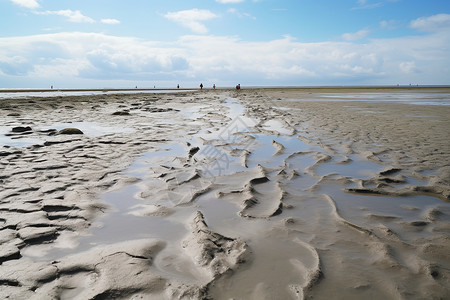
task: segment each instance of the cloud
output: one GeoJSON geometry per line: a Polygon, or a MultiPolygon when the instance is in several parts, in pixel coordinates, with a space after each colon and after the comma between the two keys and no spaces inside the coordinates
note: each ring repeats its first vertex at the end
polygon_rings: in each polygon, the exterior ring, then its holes
{"type": "Polygon", "coordinates": [[[449,30],[450,28],[450,14],[437,14],[432,16],[426,17],[422,17],[412,21],[410,24],[410,27],[419,31],[426,32],[438,31],[449,30]]]}
{"type": "Polygon", "coordinates": [[[379,0],[375,1],[371,0],[357,0],[356,2],[356,6],[350,9],[353,9],[351,10],[369,9],[373,9],[384,6],[390,2],[397,2],[402,0],[379,0]]]}
{"type": "Polygon", "coordinates": [[[342,35],[342,37],[344,40],[351,41],[359,40],[365,38],[370,32],[370,31],[366,29],[362,29],[354,33],[346,33],[342,35]]]}
{"type": "Polygon", "coordinates": [[[119,20],[115,19],[103,19],[102,18],[101,23],[112,25],[120,24],[121,22],[119,20]]]}
{"type": "Polygon", "coordinates": [[[189,53],[196,53],[196,57],[190,57],[190,63],[193,73],[206,77],[213,73],[222,80],[229,80],[234,78],[236,81],[249,82],[256,85],[264,84],[269,85],[283,84],[302,85],[322,82],[331,82],[335,80],[347,80],[357,78],[361,79],[380,76],[382,72],[382,59],[365,47],[348,43],[325,42],[321,43],[303,43],[295,41],[292,37],[286,36],[281,39],[265,42],[247,42],[231,37],[185,36],[181,41],[184,46],[189,49],[189,53]]]}
{"type": "Polygon", "coordinates": [[[160,78],[164,76],[173,78],[181,71],[188,70],[189,64],[184,54],[177,48],[160,47],[156,44],[133,38],[109,36],[104,34],[75,32],[73,33],[60,33],[11,38],[0,38],[0,72],[7,76],[23,76],[28,78],[43,79],[67,78],[68,82],[78,79],[116,80],[145,79],[153,77],[160,78]]]}
{"type": "Polygon", "coordinates": [[[254,20],[257,18],[252,15],[248,13],[244,12],[240,12],[240,11],[234,8],[231,8],[227,10],[227,12],[235,15],[239,17],[240,18],[249,18],[254,20]]]}
{"type": "Polygon", "coordinates": [[[38,8],[40,6],[38,2],[35,0],[10,0],[15,4],[26,8],[33,9],[38,8]]]}
{"type": "Polygon", "coordinates": [[[411,61],[407,62],[402,62],[399,64],[399,68],[401,71],[402,72],[408,74],[413,73],[418,71],[416,70],[418,70],[414,61],[411,61]]]}
{"type": "MultiPolygon", "coordinates": [[[[96,21],[89,17],[84,15],[78,10],[74,10],[66,9],[68,10],[48,11],[34,11],[35,14],[42,15],[57,15],[67,17],[70,22],[79,23],[95,23],[96,21]]],[[[26,8],[35,9],[40,7],[39,3],[35,0],[9,0],[16,4],[26,8]]],[[[99,22],[106,24],[120,24],[120,21],[115,19],[103,19],[99,22]]]]}
{"type": "Polygon", "coordinates": [[[369,1],[367,0],[358,0],[357,2],[357,6],[352,8],[352,10],[365,9],[372,9],[380,7],[384,5],[384,3],[382,2],[369,3],[369,1]]]}
{"type": "Polygon", "coordinates": [[[0,82],[7,82],[53,82],[57,79],[63,81],[66,87],[83,87],[87,82],[92,85],[102,82],[102,86],[138,80],[148,82],[151,87],[158,81],[178,83],[194,82],[196,87],[199,80],[208,83],[208,79],[214,80],[216,84],[232,86],[238,82],[247,85],[296,85],[391,84],[415,82],[422,84],[445,84],[450,82],[450,58],[447,50],[450,46],[450,36],[437,33],[433,33],[400,38],[371,39],[365,43],[357,43],[350,41],[335,41],[315,43],[300,42],[288,35],[274,40],[253,42],[242,40],[236,36],[186,35],[173,42],[157,42],[130,37],[121,37],[95,33],[73,32],[14,37],[0,37],[0,82]]]}
{"type": "Polygon", "coordinates": [[[193,31],[193,32],[203,34],[209,32],[205,25],[200,22],[205,21],[213,19],[218,17],[217,15],[208,10],[190,9],[192,10],[186,10],[175,12],[169,12],[163,16],[170,20],[178,23],[185,27],[186,27],[193,31]]]}
{"type": "Polygon", "coordinates": [[[387,2],[397,2],[402,0],[378,0],[375,2],[372,1],[374,0],[357,0],[357,6],[352,8],[352,10],[365,9],[372,9],[376,8],[381,7],[387,4],[387,2]]]}
{"type": "Polygon", "coordinates": [[[1,73],[16,76],[24,76],[28,74],[33,68],[33,67],[32,63],[22,56],[20,56],[14,55],[16,56],[4,57],[0,60],[0,69],[1,73]]]}
{"type": "Polygon", "coordinates": [[[93,23],[96,21],[95,20],[82,14],[79,10],[71,10],[67,10],[51,11],[35,12],[36,14],[43,15],[56,15],[63,16],[69,19],[68,20],[68,21],[78,23],[93,23]]]}
{"type": "Polygon", "coordinates": [[[399,26],[399,22],[396,20],[381,20],[379,24],[380,28],[385,29],[391,30],[395,29],[399,26]]]}
{"type": "MultiPolygon", "coordinates": [[[[69,22],[80,23],[96,23],[96,20],[84,15],[78,10],[72,10],[66,9],[68,10],[48,11],[34,11],[35,14],[40,15],[55,15],[62,16],[67,18],[69,22]]],[[[104,24],[114,25],[116,24],[120,24],[120,21],[116,19],[101,19],[100,22],[104,24]]]]}

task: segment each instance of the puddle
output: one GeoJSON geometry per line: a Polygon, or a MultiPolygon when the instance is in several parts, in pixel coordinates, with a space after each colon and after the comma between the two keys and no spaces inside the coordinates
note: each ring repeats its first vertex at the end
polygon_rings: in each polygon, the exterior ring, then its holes
{"type": "Polygon", "coordinates": [[[107,216],[99,220],[100,226],[93,229],[91,236],[82,241],[85,245],[105,244],[143,238],[155,238],[165,240],[171,240],[180,238],[185,234],[186,230],[183,224],[170,221],[168,218],[158,217],[149,217],[133,215],[132,213],[137,209],[139,205],[152,204],[135,197],[139,190],[137,186],[133,185],[122,190],[109,193],[104,196],[105,202],[115,207],[107,216]]]}
{"type": "Polygon", "coordinates": [[[391,221],[414,222],[412,221],[422,220],[422,214],[427,208],[435,206],[450,206],[438,198],[424,195],[417,195],[405,197],[366,195],[348,193],[344,192],[340,186],[334,185],[322,186],[320,191],[328,194],[332,196],[336,203],[340,214],[346,219],[352,222],[359,224],[368,222],[368,215],[373,215],[383,217],[396,217],[391,221]]]}
{"type": "Polygon", "coordinates": [[[228,98],[224,106],[229,108],[229,111],[226,116],[233,120],[228,127],[238,132],[246,132],[251,131],[252,128],[257,124],[256,120],[246,116],[245,114],[246,110],[244,106],[240,104],[236,98],[228,98]]]}
{"type": "MultiPolygon", "coordinates": [[[[70,123],[57,123],[50,125],[34,129],[38,131],[54,129],[59,130],[66,128],[76,128],[81,130],[86,136],[93,137],[97,137],[109,134],[124,133],[131,133],[135,131],[130,128],[124,128],[116,126],[105,126],[95,122],[74,122],[70,123]]],[[[12,127],[0,126],[0,145],[15,147],[23,147],[38,144],[42,144],[43,140],[38,138],[32,137],[28,137],[28,135],[24,134],[8,136],[6,134],[11,134],[12,127]]]]}
{"type": "Polygon", "coordinates": [[[39,139],[35,138],[31,138],[26,135],[22,135],[6,136],[6,134],[10,134],[12,129],[12,127],[0,126],[0,145],[14,147],[24,147],[32,145],[39,144],[43,143],[43,141],[39,139]]]}
{"type": "MultiPolygon", "coordinates": [[[[104,201],[112,207],[92,227],[89,235],[78,238],[76,246],[66,249],[54,247],[47,253],[35,259],[42,260],[53,260],[72,253],[77,253],[100,244],[109,244],[133,239],[154,238],[166,241],[169,245],[162,256],[156,259],[156,264],[162,266],[168,256],[176,257],[179,250],[179,242],[187,233],[186,222],[197,209],[203,210],[212,229],[221,227],[221,232],[225,234],[229,231],[231,237],[241,226],[242,236],[251,236],[254,228],[266,228],[257,224],[268,220],[249,220],[238,216],[239,204],[218,197],[217,192],[227,186],[227,182],[217,182],[210,190],[199,195],[194,202],[181,206],[171,199],[171,192],[180,194],[192,192],[191,187],[196,188],[190,172],[193,168],[187,165],[188,151],[197,145],[200,149],[192,158],[196,160],[195,171],[200,170],[205,179],[248,171],[260,165],[267,169],[270,184],[275,184],[278,179],[297,205],[300,197],[311,198],[326,193],[332,196],[343,216],[358,223],[367,222],[367,214],[387,216],[400,216],[405,220],[419,220],[421,210],[405,210],[405,206],[423,208],[443,202],[438,198],[420,195],[409,197],[399,197],[363,195],[347,193],[342,190],[347,186],[332,180],[319,183],[317,190],[307,191],[320,180],[305,171],[313,166],[317,176],[335,173],[341,176],[362,179],[372,178],[386,167],[351,154],[349,163],[342,164],[334,159],[315,165],[317,161],[316,154],[326,154],[326,151],[318,146],[307,144],[293,136],[283,135],[281,122],[274,120],[265,123],[264,128],[276,129],[281,135],[256,134],[252,131],[257,122],[245,116],[245,109],[236,99],[230,98],[222,105],[228,109],[227,116],[232,120],[221,130],[208,129],[192,135],[186,140],[163,145],[153,151],[146,153],[134,162],[124,174],[141,180],[120,190],[108,193],[103,196],[104,201]],[[164,205],[172,211],[167,215],[138,214],[144,207],[151,210],[158,205],[164,205]],[[175,171],[170,174],[176,176],[181,183],[172,178],[161,179],[156,176],[164,176],[164,168],[175,171]],[[283,169],[287,173],[295,171],[298,175],[288,179],[277,173],[283,169]],[[243,167],[241,151],[245,150],[250,152],[247,158],[247,168],[243,167]],[[239,139],[248,136],[254,137],[246,144],[239,139]],[[198,138],[206,139],[206,143],[197,142],[198,138]],[[173,187],[172,192],[167,191],[169,184],[173,187]]],[[[95,123],[79,122],[73,123],[56,124],[51,128],[76,127],[93,136],[124,131],[116,127],[102,127],[95,123]]],[[[210,106],[200,105],[182,111],[183,115],[197,124],[202,121],[195,121],[204,115],[201,110],[210,106]]],[[[174,269],[167,272],[187,276],[186,272],[174,269]]],[[[282,218],[292,215],[299,210],[283,212],[282,218]]],[[[415,183],[419,181],[407,176],[408,182],[415,183]]],[[[330,208],[323,202],[318,201],[316,205],[330,208]]],[[[23,255],[27,255],[26,248],[23,255]]]]}
{"type": "Polygon", "coordinates": [[[353,106],[344,106],[344,107],[357,113],[374,114],[382,113],[380,111],[370,110],[368,110],[353,106]]]}
{"type": "Polygon", "coordinates": [[[246,169],[242,164],[241,158],[237,156],[230,155],[230,151],[234,151],[232,147],[224,147],[221,149],[216,147],[210,146],[204,146],[195,157],[199,162],[199,169],[202,173],[203,176],[209,179],[212,179],[216,176],[221,176],[226,175],[233,174],[237,172],[245,171],[246,169]]]}
{"type": "Polygon", "coordinates": [[[181,109],[181,114],[186,118],[195,120],[202,117],[203,115],[203,113],[201,113],[201,109],[207,108],[210,106],[206,105],[198,105],[194,106],[181,109]]]}
{"type": "Polygon", "coordinates": [[[426,186],[429,184],[428,180],[416,178],[416,177],[407,175],[409,176],[405,176],[405,181],[407,181],[403,184],[398,184],[399,187],[408,186],[426,186]]]}
{"type": "Polygon", "coordinates": [[[88,91],[90,90],[69,91],[60,90],[48,91],[37,91],[29,90],[10,92],[6,89],[0,89],[0,99],[17,99],[21,98],[44,97],[54,97],[77,96],[100,95],[127,94],[148,94],[171,93],[183,93],[192,92],[192,90],[138,90],[140,89],[132,90],[96,90],[88,91]]]}
{"type": "Polygon", "coordinates": [[[143,155],[132,164],[130,166],[127,171],[123,172],[127,175],[133,177],[143,178],[148,175],[150,170],[152,166],[156,166],[165,165],[169,166],[176,159],[174,158],[183,156],[187,155],[188,147],[184,146],[180,143],[173,143],[169,144],[163,145],[156,151],[148,152],[143,155]]]}
{"type": "Polygon", "coordinates": [[[15,138],[6,136],[2,134],[0,134],[0,145],[8,146],[13,147],[24,147],[43,143],[43,141],[35,138],[29,138],[21,136],[22,137],[17,137],[15,138]]]}
{"type": "Polygon", "coordinates": [[[367,179],[371,178],[375,176],[385,168],[385,166],[363,159],[357,155],[350,155],[349,157],[351,160],[345,163],[340,163],[332,160],[332,161],[322,163],[315,167],[315,171],[318,176],[322,176],[335,173],[342,176],[347,177],[358,179],[367,179]]]}
{"type": "Polygon", "coordinates": [[[283,135],[291,135],[293,131],[286,128],[285,128],[281,122],[277,120],[270,120],[263,123],[263,124],[262,128],[269,131],[273,131],[278,132],[283,135]]]}
{"type": "Polygon", "coordinates": [[[256,167],[259,164],[269,168],[281,167],[284,163],[284,160],[293,153],[298,152],[304,152],[313,151],[314,147],[303,142],[292,136],[280,136],[260,134],[255,134],[255,144],[248,160],[248,168],[256,167]],[[273,146],[273,141],[284,146],[284,150],[283,150],[277,154],[277,149],[273,146]]]}
{"type": "Polygon", "coordinates": [[[282,106],[275,106],[272,108],[284,111],[298,110],[299,111],[304,110],[300,108],[280,107],[282,106]]]}
{"type": "Polygon", "coordinates": [[[411,92],[398,92],[382,93],[376,92],[378,93],[323,93],[318,95],[323,98],[319,98],[316,100],[337,101],[352,101],[375,102],[391,102],[404,104],[423,105],[439,105],[446,106],[450,105],[450,94],[446,93],[433,93],[411,92]]]}
{"type": "Polygon", "coordinates": [[[435,169],[425,169],[427,170],[423,170],[419,171],[419,173],[424,175],[429,176],[437,175],[438,171],[435,169]]]}
{"type": "MultiPolygon", "coordinates": [[[[104,194],[102,198],[110,207],[103,216],[96,220],[87,236],[77,237],[77,241],[66,246],[65,245],[48,248],[39,246],[31,246],[24,249],[23,255],[32,257],[37,260],[55,260],[70,254],[77,253],[87,250],[97,245],[106,244],[110,244],[127,240],[146,238],[154,238],[165,240],[179,239],[187,232],[184,224],[172,220],[166,217],[149,217],[138,213],[141,209],[156,207],[157,203],[151,199],[149,200],[144,200],[139,197],[141,190],[141,180],[122,189],[104,194]]],[[[169,167],[175,157],[186,154],[186,150],[181,143],[175,143],[171,144],[163,145],[156,151],[147,153],[135,161],[124,174],[131,177],[136,177],[144,180],[151,172],[151,167],[158,167],[163,163],[169,167]]],[[[173,207],[173,204],[166,201],[165,205],[169,204],[173,207]]]]}
{"type": "Polygon", "coordinates": [[[186,229],[183,223],[173,221],[168,218],[158,217],[150,217],[135,215],[132,213],[141,205],[149,204],[135,197],[139,190],[136,185],[132,185],[120,190],[108,193],[103,196],[104,201],[113,208],[107,210],[106,214],[95,221],[91,226],[89,235],[76,237],[76,242],[64,245],[56,245],[46,249],[45,245],[31,246],[24,249],[23,255],[32,257],[37,261],[41,261],[56,260],[68,255],[75,253],[79,253],[90,249],[98,245],[105,245],[130,240],[146,238],[153,238],[163,240],[181,239],[186,233],[186,229]]]}
{"type": "Polygon", "coordinates": [[[406,117],[417,118],[430,118],[433,116],[427,115],[405,115],[406,117]]]}
{"type": "Polygon", "coordinates": [[[249,133],[258,122],[253,119],[245,116],[245,108],[234,98],[227,98],[223,106],[229,109],[225,115],[232,120],[227,125],[219,130],[214,130],[210,128],[201,131],[193,136],[193,141],[199,138],[210,142],[214,141],[214,145],[192,142],[193,146],[199,146],[200,150],[195,157],[200,162],[199,166],[205,177],[210,178],[217,176],[230,174],[246,170],[243,165],[241,156],[233,153],[246,150],[249,151],[252,146],[255,142],[249,135],[242,135],[242,133],[249,133]]]}
{"type": "Polygon", "coordinates": [[[66,128],[76,128],[81,130],[87,136],[94,137],[98,137],[103,135],[119,133],[131,133],[135,131],[130,128],[124,128],[116,126],[107,126],[101,125],[95,122],[74,122],[70,123],[55,123],[50,126],[46,126],[39,129],[44,130],[55,129],[60,130],[66,128]]]}

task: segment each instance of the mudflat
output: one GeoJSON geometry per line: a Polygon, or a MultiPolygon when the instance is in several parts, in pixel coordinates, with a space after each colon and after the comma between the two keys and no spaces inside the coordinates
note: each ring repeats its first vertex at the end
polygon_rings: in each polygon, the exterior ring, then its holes
{"type": "Polygon", "coordinates": [[[188,91],[176,93],[76,96],[0,100],[0,297],[12,299],[106,299],[111,298],[142,299],[299,299],[308,298],[359,299],[363,298],[392,299],[441,299],[450,295],[450,103],[450,88],[323,88],[319,89],[261,89],[188,91]]]}

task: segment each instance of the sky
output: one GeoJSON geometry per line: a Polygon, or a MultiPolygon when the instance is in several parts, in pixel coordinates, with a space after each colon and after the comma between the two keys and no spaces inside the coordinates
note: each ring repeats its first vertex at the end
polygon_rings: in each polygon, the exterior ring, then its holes
{"type": "Polygon", "coordinates": [[[201,82],[206,88],[211,86],[226,87],[239,83],[243,86],[309,86],[340,85],[450,85],[450,0],[184,0],[0,0],[0,88],[129,88],[137,86],[141,88],[166,87],[197,87],[201,82]]]}

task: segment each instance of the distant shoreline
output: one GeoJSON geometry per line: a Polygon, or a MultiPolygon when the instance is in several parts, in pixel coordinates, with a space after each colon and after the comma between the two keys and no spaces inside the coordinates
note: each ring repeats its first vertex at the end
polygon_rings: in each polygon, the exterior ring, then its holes
{"type": "MultiPolygon", "coordinates": [[[[278,90],[282,89],[291,90],[301,90],[318,91],[322,90],[327,91],[345,91],[352,90],[350,91],[363,90],[391,90],[389,91],[396,90],[400,91],[403,90],[429,90],[436,89],[440,90],[445,89],[450,89],[450,85],[424,85],[420,86],[414,85],[402,85],[398,86],[247,86],[243,86],[243,89],[249,89],[278,90]]],[[[75,88],[47,89],[35,88],[37,89],[29,88],[22,88],[24,89],[16,88],[12,89],[4,88],[5,89],[0,88],[0,93],[10,93],[33,92],[134,92],[132,91],[143,92],[147,91],[151,92],[158,91],[192,91],[201,90],[198,88],[139,88],[138,89],[132,88],[122,88],[118,89],[110,88],[91,89],[75,88]]],[[[223,90],[234,89],[234,87],[218,87],[217,90],[223,90]]],[[[211,88],[204,88],[204,90],[214,90],[211,88]]]]}
{"type": "Polygon", "coordinates": [[[87,89],[69,89],[71,88],[64,89],[66,88],[58,89],[39,89],[26,88],[22,89],[0,89],[0,93],[8,93],[31,92],[113,92],[118,91],[116,92],[133,91],[139,92],[146,91],[176,91],[191,90],[195,90],[197,89],[191,88],[185,88],[181,89],[171,88],[163,88],[141,89],[87,89]]]}

